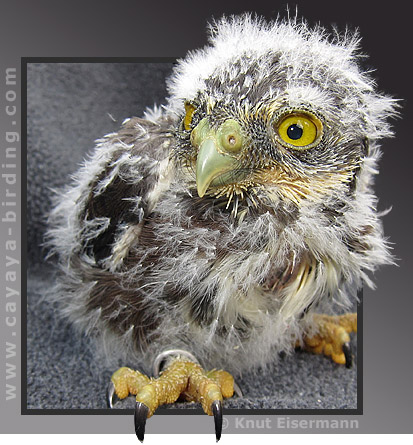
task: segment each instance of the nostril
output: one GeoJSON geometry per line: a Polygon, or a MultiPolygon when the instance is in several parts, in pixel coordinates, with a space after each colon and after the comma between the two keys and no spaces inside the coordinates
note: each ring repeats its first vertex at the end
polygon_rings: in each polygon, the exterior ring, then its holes
{"type": "Polygon", "coordinates": [[[240,134],[228,133],[230,134],[225,134],[221,137],[221,141],[222,147],[225,151],[231,153],[235,153],[233,154],[240,152],[242,147],[242,137],[240,134]]]}
{"type": "Polygon", "coordinates": [[[228,120],[224,122],[218,131],[219,136],[222,149],[230,154],[236,154],[240,152],[242,148],[243,144],[243,138],[240,124],[236,121],[232,119],[228,119],[228,120]]]}
{"type": "Polygon", "coordinates": [[[228,138],[228,144],[231,146],[235,146],[236,144],[236,137],[233,135],[229,135],[228,138]]]}

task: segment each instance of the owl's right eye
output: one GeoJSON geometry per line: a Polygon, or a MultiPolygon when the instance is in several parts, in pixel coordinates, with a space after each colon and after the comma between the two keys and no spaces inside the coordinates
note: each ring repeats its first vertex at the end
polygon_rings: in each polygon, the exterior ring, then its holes
{"type": "Polygon", "coordinates": [[[193,116],[196,110],[195,106],[189,102],[185,102],[185,109],[186,113],[183,122],[183,126],[186,131],[190,131],[192,127],[191,125],[192,123],[193,116]]]}

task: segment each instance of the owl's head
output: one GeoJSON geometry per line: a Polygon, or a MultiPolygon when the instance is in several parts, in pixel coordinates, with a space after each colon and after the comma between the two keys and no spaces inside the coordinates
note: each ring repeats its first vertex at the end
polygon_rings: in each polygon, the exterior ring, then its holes
{"type": "Polygon", "coordinates": [[[192,53],[178,64],[169,83],[170,97],[168,107],[174,113],[180,116],[174,155],[195,185],[199,196],[250,198],[249,202],[263,201],[300,207],[305,202],[321,202],[331,199],[344,199],[352,194],[357,187],[367,187],[373,170],[371,161],[367,174],[360,178],[366,160],[378,157],[376,140],[391,134],[387,119],[394,111],[395,101],[376,92],[373,80],[359,69],[357,52],[359,40],[357,35],[347,33],[330,36],[320,27],[312,29],[305,23],[291,20],[268,23],[248,15],[238,17],[225,18],[211,26],[210,46],[192,53]]]}

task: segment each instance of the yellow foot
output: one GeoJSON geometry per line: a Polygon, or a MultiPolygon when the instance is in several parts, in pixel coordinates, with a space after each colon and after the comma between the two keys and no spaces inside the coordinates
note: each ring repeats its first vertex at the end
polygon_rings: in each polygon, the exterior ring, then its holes
{"type": "Polygon", "coordinates": [[[180,357],[172,360],[158,378],[151,378],[129,368],[121,368],[112,375],[109,391],[109,405],[112,406],[112,399],[114,392],[121,400],[131,394],[136,395],[135,416],[135,431],[138,438],[142,443],[144,436],[146,419],[152,416],[157,408],[163,404],[175,402],[181,396],[187,400],[201,403],[203,409],[206,414],[214,416],[216,439],[220,439],[222,428],[222,400],[232,396],[234,392],[234,378],[228,373],[221,370],[204,371],[200,365],[185,358],[180,357]]]}
{"type": "Polygon", "coordinates": [[[332,358],[333,361],[339,364],[345,364],[349,369],[352,365],[352,355],[350,345],[350,332],[357,332],[357,313],[349,313],[342,315],[332,316],[321,314],[314,314],[314,321],[318,327],[317,334],[311,337],[304,337],[304,346],[306,350],[316,354],[323,354],[332,358]]]}

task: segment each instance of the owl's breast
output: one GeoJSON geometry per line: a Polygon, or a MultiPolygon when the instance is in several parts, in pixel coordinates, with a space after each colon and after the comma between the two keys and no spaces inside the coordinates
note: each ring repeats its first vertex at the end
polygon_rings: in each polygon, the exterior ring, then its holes
{"type": "MultiPolygon", "coordinates": [[[[153,293],[167,305],[179,309],[180,317],[184,322],[195,326],[206,327],[213,324],[218,325],[224,330],[239,326],[245,335],[248,326],[257,327],[265,323],[262,318],[278,314],[289,296],[302,290],[308,277],[312,277],[312,263],[308,256],[296,257],[277,244],[278,234],[271,215],[265,214],[253,219],[247,219],[241,224],[234,224],[225,214],[212,218],[197,218],[195,213],[186,209],[185,205],[178,205],[175,199],[163,201],[146,220],[140,232],[138,245],[133,248],[125,265],[131,270],[138,271],[140,275],[140,287],[147,290],[153,289],[153,293]]],[[[303,310],[310,297],[303,299],[304,303],[295,307],[292,316],[298,311],[303,310]]]]}

